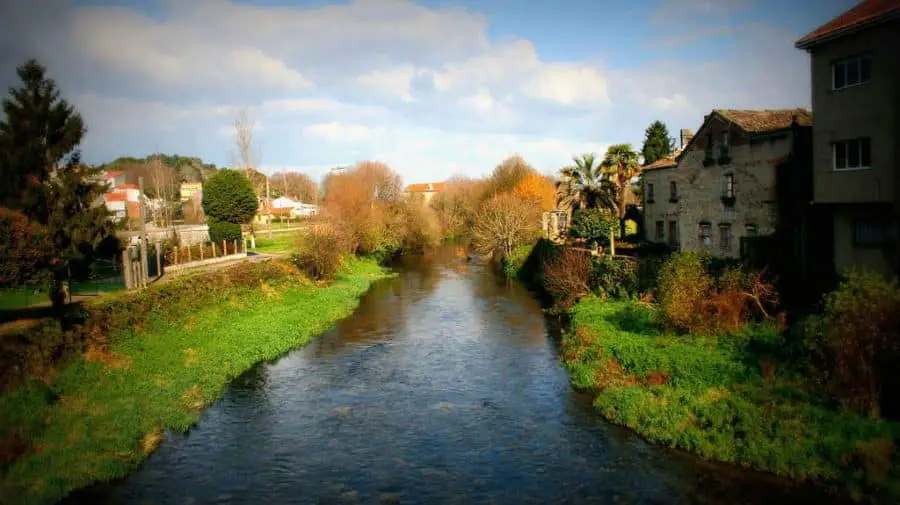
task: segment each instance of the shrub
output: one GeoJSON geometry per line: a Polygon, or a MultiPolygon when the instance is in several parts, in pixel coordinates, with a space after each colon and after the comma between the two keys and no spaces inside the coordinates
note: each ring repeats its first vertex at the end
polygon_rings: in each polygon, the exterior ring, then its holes
{"type": "Polygon", "coordinates": [[[547,293],[552,296],[556,303],[556,309],[568,309],[580,298],[586,295],[590,292],[589,284],[592,266],[591,255],[586,252],[564,247],[555,257],[545,261],[543,268],[543,286],[547,293]]]}
{"type": "Polygon", "coordinates": [[[599,209],[584,209],[575,212],[573,216],[569,231],[570,235],[574,238],[579,238],[594,242],[604,246],[608,245],[611,230],[617,238],[620,236],[620,228],[617,217],[612,213],[599,209]]]}
{"type": "Polygon", "coordinates": [[[243,224],[250,221],[256,213],[258,208],[258,202],[251,182],[244,173],[234,170],[219,170],[203,184],[202,195],[202,208],[208,219],[214,221],[243,224]]]}
{"type": "Polygon", "coordinates": [[[293,257],[293,262],[312,279],[319,280],[333,280],[342,265],[343,255],[348,248],[346,236],[333,226],[317,226],[311,227],[308,232],[300,237],[298,241],[299,250],[293,257]]]}
{"type": "Polygon", "coordinates": [[[510,256],[515,247],[533,241],[539,232],[541,214],[540,209],[531,203],[508,193],[504,193],[493,197],[482,204],[476,215],[472,236],[472,244],[476,251],[483,254],[499,253],[501,258],[510,256]]]}
{"type": "Polygon", "coordinates": [[[427,247],[436,246],[440,241],[440,225],[435,213],[429,206],[416,202],[400,203],[397,215],[398,225],[402,227],[402,233],[401,246],[404,251],[419,251],[427,247]]]}
{"type": "Polygon", "coordinates": [[[874,416],[884,414],[896,418],[900,406],[897,399],[900,392],[895,366],[900,358],[900,289],[894,279],[890,281],[872,272],[853,269],[837,289],[826,296],[824,314],[809,318],[806,327],[806,342],[810,349],[814,374],[838,401],[854,410],[874,416]]]}
{"type": "Polygon", "coordinates": [[[700,257],[694,253],[679,253],[671,256],[660,270],[657,291],[657,296],[660,309],[659,313],[664,324],[686,331],[698,331],[704,328],[704,320],[702,312],[703,303],[708,298],[711,287],[710,279],[700,257]]]}
{"type": "Polygon", "coordinates": [[[234,240],[241,241],[241,225],[235,223],[210,220],[209,225],[209,237],[212,242],[220,245],[223,240],[230,243],[234,240]]]}
{"type": "Polygon", "coordinates": [[[0,237],[4,237],[0,242],[0,286],[15,286],[38,282],[41,278],[49,262],[50,243],[45,229],[22,213],[4,208],[0,208],[0,237]]]}
{"type": "Polygon", "coordinates": [[[639,292],[638,274],[639,264],[638,260],[628,257],[614,257],[604,256],[602,259],[595,261],[593,266],[592,287],[598,294],[615,298],[630,298],[639,292]]]}

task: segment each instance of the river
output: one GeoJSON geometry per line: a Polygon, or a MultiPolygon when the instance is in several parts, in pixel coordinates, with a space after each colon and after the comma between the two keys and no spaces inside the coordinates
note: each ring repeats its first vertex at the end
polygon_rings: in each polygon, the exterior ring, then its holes
{"type": "Polygon", "coordinates": [[[539,304],[524,288],[493,275],[488,267],[467,262],[447,247],[430,254],[405,258],[398,277],[375,284],[355,313],[306,346],[269,363],[263,363],[234,380],[221,399],[205,412],[197,426],[185,434],[171,434],[141,468],[120,481],[99,485],[72,495],[67,503],[130,504],[317,504],[340,503],[480,504],[624,503],[637,504],[720,504],[825,503],[822,497],[766,476],[703,462],[677,451],[651,445],[629,431],[606,422],[593,411],[589,399],[572,391],[566,370],[561,366],[552,322],[545,319],[539,304]]]}

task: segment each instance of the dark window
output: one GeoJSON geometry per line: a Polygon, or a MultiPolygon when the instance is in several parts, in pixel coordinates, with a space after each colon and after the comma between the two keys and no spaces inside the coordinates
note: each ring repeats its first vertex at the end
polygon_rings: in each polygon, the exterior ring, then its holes
{"type": "Polygon", "coordinates": [[[848,87],[866,83],[871,81],[871,56],[867,55],[860,55],[838,61],[832,64],[832,81],[833,89],[837,90],[848,87]]]}
{"type": "Polygon", "coordinates": [[[869,137],[833,142],[833,156],[834,170],[840,170],[863,169],[871,167],[871,142],[869,137]]]}
{"type": "Polygon", "coordinates": [[[648,201],[652,201],[654,198],[654,188],[652,183],[648,183],[647,186],[647,197],[648,201]]]}
{"type": "Polygon", "coordinates": [[[758,229],[757,225],[753,224],[747,224],[745,227],[745,235],[748,237],[757,237],[758,235],[758,229]]]}
{"type": "Polygon", "coordinates": [[[674,246],[678,244],[678,238],[677,221],[669,221],[669,235],[668,240],[670,245],[674,246]]]}
{"type": "Polygon", "coordinates": [[[655,235],[656,239],[660,241],[664,239],[664,222],[660,220],[659,220],[655,222],[655,230],[656,234],[655,235]]]}
{"type": "Polygon", "coordinates": [[[897,242],[898,234],[898,230],[897,223],[887,220],[858,218],[853,221],[854,246],[880,246],[897,242]]]}
{"type": "Polygon", "coordinates": [[[735,198],[734,187],[734,174],[726,174],[724,183],[723,192],[723,197],[728,198],[735,198]]]}
{"type": "Polygon", "coordinates": [[[719,224],[720,240],[720,247],[721,251],[726,252],[731,250],[731,224],[719,224]]]}
{"type": "Polygon", "coordinates": [[[676,200],[678,199],[677,190],[677,185],[675,181],[670,181],[670,199],[672,200],[676,200]]]}

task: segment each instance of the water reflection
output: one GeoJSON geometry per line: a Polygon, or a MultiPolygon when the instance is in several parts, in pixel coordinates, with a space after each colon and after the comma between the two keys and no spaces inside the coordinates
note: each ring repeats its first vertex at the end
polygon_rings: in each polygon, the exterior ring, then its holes
{"type": "Polygon", "coordinates": [[[71,503],[459,503],[463,504],[628,503],[826,503],[819,498],[751,474],[721,469],[676,452],[649,445],[633,434],[600,420],[585,397],[572,393],[538,303],[523,288],[494,277],[485,267],[469,263],[449,248],[405,260],[399,277],[376,284],[355,313],[306,346],[272,363],[262,365],[237,378],[221,400],[206,412],[198,427],[185,436],[171,436],[141,469],[121,482],[92,488],[71,498],[71,503]]]}

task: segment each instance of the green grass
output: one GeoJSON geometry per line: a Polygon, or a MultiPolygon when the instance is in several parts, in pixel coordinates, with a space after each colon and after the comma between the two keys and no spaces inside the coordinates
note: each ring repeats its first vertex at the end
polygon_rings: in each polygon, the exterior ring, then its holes
{"type": "MultiPolygon", "coordinates": [[[[11,310],[26,307],[37,304],[50,302],[49,295],[44,288],[20,288],[4,289],[0,290],[0,310],[11,310]]],[[[124,282],[115,282],[111,283],[103,282],[80,281],[71,283],[70,293],[75,296],[80,295],[105,293],[119,291],[125,289],[124,282]]]]}
{"type": "Polygon", "coordinates": [[[287,254],[294,251],[297,238],[297,233],[287,233],[273,234],[271,238],[268,238],[266,233],[257,233],[256,242],[256,247],[255,252],[278,254],[287,254]]]}
{"type": "Polygon", "coordinates": [[[751,328],[736,337],[716,339],[666,334],[653,324],[653,308],[629,302],[610,302],[591,297],[578,303],[572,312],[573,332],[563,337],[564,360],[571,372],[574,387],[595,391],[594,407],[607,418],[634,430],[653,442],[685,449],[711,460],[734,463],[794,478],[836,483],[855,495],[900,496],[900,470],[896,456],[892,456],[900,430],[900,425],[832,408],[824,399],[812,393],[800,374],[784,363],[777,363],[770,351],[782,345],[778,330],[762,327],[751,328]],[[760,365],[768,359],[773,372],[764,379],[760,365]]]}
{"type": "Polygon", "coordinates": [[[371,260],[350,260],[336,282],[327,287],[316,287],[308,282],[276,283],[232,288],[224,303],[203,306],[199,311],[177,315],[179,311],[156,308],[142,331],[119,334],[109,352],[99,360],[80,358],[68,365],[50,388],[36,381],[0,398],[0,430],[13,431],[22,439],[30,440],[33,450],[15,461],[0,477],[0,494],[14,502],[28,504],[51,503],[92,482],[125,476],[153,450],[165,429],[184,431],[196,422],[202,409],[219,397],[230,380],[253,365],[304,344],[338,320],[350,314],[373,281],[388,275],[371,260]]]}

